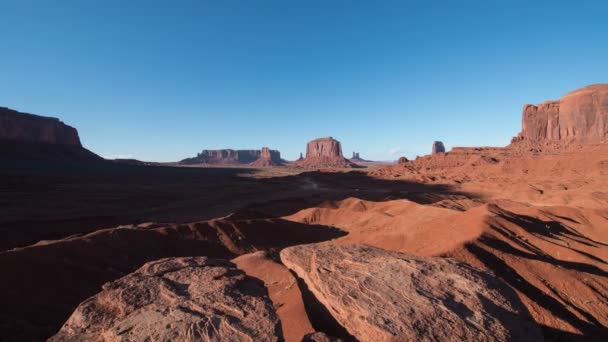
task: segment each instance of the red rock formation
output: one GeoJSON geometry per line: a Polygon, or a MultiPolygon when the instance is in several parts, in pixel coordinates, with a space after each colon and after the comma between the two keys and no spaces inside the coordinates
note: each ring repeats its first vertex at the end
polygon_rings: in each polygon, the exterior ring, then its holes
{"type": "MultiPolygon", "coordinates": [[[[227,165],[249,164],[259,159],[262,154],[262,150],[244,150],[223,149],[219,150],[204,150],[195,157],[184,159],[178,163],[186,165],[197,164],[204,164],[227,165]]],[[[280,160],[280,152],[276,150],[269,150],[273,160],[280,160]]]]}
{"type": "Polygon", "coordinates": [[[360,153],[358,152],[353,152],[353,156],[350,159],[350,161],[355,163],[358,162],[371,162],[370,160],[366,160],[360,157],[360,153]]]}
{"type": "Polygon", "coordinates": [[[608,137],[608,84],[596,84],[576,90],[567,94],[557,101],[549,101],[536,105],[525,105],[523,110],[522,125],[522,131],[514,141],[522,140],[539,141],[602,141],[608,137]]]}
{"type": "Polygon", "coordinates": [[[281,261],[304,281],[312,294],[347,331],[351,335],[359,341],[397,341],[496,340],[501,341],[511,340],[543,341],[542,332],[531,318],[525,306],[508,285],[491,274],[452,259],[414,256],[363,245],[334,246],[321,243],[285,248],[280,253],[281,261]]]}
{"type": "Polygon", "coordinates": [[[22,113],[5,107],[0,107],[0,139],[4,140],[34,143],[57,144],[76,146],[81,147],[81,143],[76,129],[65,124],[56,118],[40,116],[26,113],[22,113]]]}
{"type": "Polygon", "coordinates": [[[263,147],[261,150],[260,156],[255,162],[251,163],[252,166],[259,167],[266,167],[279,166],[283,164],[281,160],[279,151],[275,151],[271,150],[267,147],[263,147]]]}
{"type": "Polygon", "coordinates": [[[6,161],[43,161],[60,162],[64,161],[79,162],[101,161],[103,158],[83,148],[76,129],[63,123],[59,119],[18,112],[4,107],[0,107],[0,159],[6,161]]]}
{"type": "Polygon", "coordinates": [[[432,154],[443,153],[445,153],[445,147],[442,141],[436,141],[433,143],[432,150],[432,154]]]}
{"type": "Polygon", "coordinates": [[[48,341],[141,341],[198,340],[205,341],[216,340],[239,341],[243,340],[258,341],[283,341],[280,322],[263,283],[257,279],[247,276],[228,261],[220,259],[210,259],[203,257],[163,258],[149,263],[129,275],[104,285],[101,292],[81,303],[59,332],[48,341]]]}
{"type": "Polygon", "coordinates": [[[334,167],[343,168],[348,168],[353,167],[356,165],[344,158],[340,142],[330,137],[324,137],[326,138],[321,138],[310,141],[307,145],[306,158],[295,163],[296,166],[310,168],[334,167]]]}

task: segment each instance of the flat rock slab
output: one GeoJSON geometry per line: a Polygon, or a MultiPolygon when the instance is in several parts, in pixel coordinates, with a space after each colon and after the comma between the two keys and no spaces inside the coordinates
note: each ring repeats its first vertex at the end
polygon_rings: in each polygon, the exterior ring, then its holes
{"type": "Polygon", "coordinates": [[[335,246],[326,244],[312,244],[287,248],[281,251],[281,261],[302,278],[315,297],[350,334],[361,341],[462,341],[466,340],[485,341],[534,341],[543,339],[540,329],[531,320],[527,311],[512,289],[492,275],[451,259],[413,256],[362,245],[335,246]]]}
{"type": "Polygon", "coordinates": [[[135,272],[103,286],[103,291],[81,303],[59,332],[48,341],[279,341],[283,339],[279,320],[262,282],[247,276],[228,261],[203,257],[187,257],[183,258],[167,258],[147,263],[135,272]]]}

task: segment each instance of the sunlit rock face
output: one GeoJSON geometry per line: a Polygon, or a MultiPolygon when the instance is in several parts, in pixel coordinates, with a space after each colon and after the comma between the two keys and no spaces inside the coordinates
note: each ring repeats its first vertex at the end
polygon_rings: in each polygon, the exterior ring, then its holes
{"type": "Polygon", "coordinates": [[[306,158],[303,160],[299,160],[296,164],[297,166],[314,168],[321,167],[336,167],[343,168],[354,167],[351,162],[344,158],[342,151],[341,143],[337,140],[330,137],[326,137],[322,138],[318,138],[307,143],[306,158]]]}
{"type": "Polygon", "coordinates": [[[597,84],[578,89],[567,94],[557,101],[547,101],[537,105],[526,104],[523,109],[522,122],[522,130],[517,139],[521,140],[540,141],[600,141],[608,138],[608,84],[597,84]]]}

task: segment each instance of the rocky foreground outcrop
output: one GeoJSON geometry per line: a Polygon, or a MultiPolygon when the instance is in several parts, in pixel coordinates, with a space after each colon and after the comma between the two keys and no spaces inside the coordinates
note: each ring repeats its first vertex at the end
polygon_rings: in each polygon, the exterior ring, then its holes
{"type": "MultiPolygon", "coordinates": [[[[179,163],[185,165],[201,164],[224,165],[231,165],[248,164],[258,161],[262,156],[262,150],[243,150],[222,149],[218,150],[204,150],[195,157],[181,160],[179,163]]],[[[270,155],[270,159],[276,162],[281,162],[280,152],[276,150],[267,150],[270,155]]]]}
{"type": "Polygon", "coordinates": [[[451,259],[418,257],[362,245],[336,246],[325,244],[313,244],[286,248],[281,253],[281,261],[301,278],[315,297],[347,332],[361,341],[397,341],[498,340],[531,341],[542,340],[542,335],[538,327],[530,319],[527,311],[512,289],[492,275],[451,259]]]}
{"type": "Polygon", "coordinates": [[[323,241],[346,235],[342,231],[329,227],[308,225],[277,219],[240,220],[228,218],[184,224],[145,223],[138,226],[124,226],[100,230],[87,234],[76,234],[61,240],[45,241],[23,248],[18,248],[0,253],[0,269],[2,273],[0,284],[0,341],[42,341],[58,330],[79,304],[97,293],[103,284],[132,273],[147,262],[169,257],[205,256],[211,258],[229,259],[252,251],[279,249],[293,245],[323,241]]]}
{"type": "Polygon", "coordinates": [[[163,259],[148,263],[136,271],[122,278],[104,285],[101,292],[81,303],[61,329],[50,341],[239,341],[279,341],[283,340],[281,326],[263,283],[258,279],[247,276],[228,261],[203,257],[188,257],[163,259]]]}
{"type": "Polygon", "coordinates": [[[306,158],[295,162],[295,166],[310,168],[322,168],[326,167],[333,168],[348,168],[356,166],[344,157],[342,150],[341,143],[331,137],[326,137],[322,138],[318,138],[307,143],[306,158]]]}
{"type": "Polygon", "coordinates": [[[608,84],[597,84],[581,88],[567,94],[557,101],[549,101],[536,105],[526,104],[523,109],[522,122],[522,132],[513,140],[546,141],[602,141],[608,137],[608,84]]]}

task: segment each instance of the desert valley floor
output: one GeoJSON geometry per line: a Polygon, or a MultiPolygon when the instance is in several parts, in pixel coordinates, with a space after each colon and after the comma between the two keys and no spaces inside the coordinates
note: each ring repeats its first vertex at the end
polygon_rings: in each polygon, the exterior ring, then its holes
{"type": "MultiPolygon", "coordinates": [[[[145,263],[167,257],[206,257],[233,261],[223,266],[240,270],[264,283],[280,324],[281,335],[288,341],[328,338],[383,340],[403,322],[373,322],[374,318],[390,312],[394,305],[387,297],[373,298],[379,289],[366,287],[366,281],[377,281],[392,271],[361,265],[356,276],[341,271],[340,261],[355,264],[368,253],[383,261],[383,253],[400,252],[419,257],[443,256],[495,275],[512,292],[511,307],[522,321],[536,324],[547,340],[605,339],[608,320],[608,144],[555,146],[515,143],[506,148],[479,148],[459,149],[393,165],[378,165],[364,169],[327,169],[311,171],[289,168],[211,168],[128,165],[110,162],[86,163],[12,163],[2,166],[3,189],[0,193],[2,238],[0,297],[0,335],[5,340],[37,340],[51,337],[68,321],[55,340],[70,340],[84,324],[91,330],[106,323],[101,312],[91,317],[92,305],[109,310],[126,310],[120,295],[97,298],[104,284],[134,272],[145,263]],[[305,252],[282,248],[320,242],[305,252]],[[342,246],[346,249],[324,250],[326,245],[342,246]],[[335,276],[324,278],[317,272],[335,272],[335,276]],[[381,250],[362,251],[363,246],[377,247],[381,250]],[[367,280],[357,285],[357,276],[367,280]],[[360,296],[350,297],[355,289],[360,296]]],[[[499,299],[489,294],[488,304],[481,311],[494,318],[496,335],[505,330],[534,340],[535,329],[517,321],[519,332],[497,313],[499,299]]],[[[464,320],[475,304],[457,298],[443,303],[445,313],[464,320]]],[[[420,316],[419,324],[409,336],[432,340],[442,336],[419,330],[432,325],[420,316]]],[[[443,265],[426,275],[431,285],[441,293],[443,265]]],[[[398,284],[416,294],[419,285],[389,278],[383,285],[398,284]]],[[[407,306],[426,305],[422,299],[413,296],[407,306]]],[[[262,328],[262,320],[252,325],[262,328]]]]}

